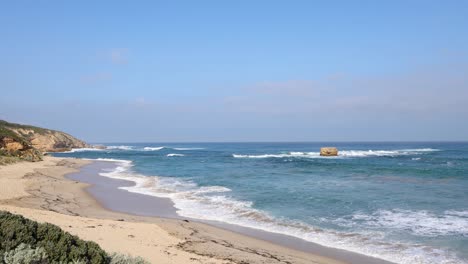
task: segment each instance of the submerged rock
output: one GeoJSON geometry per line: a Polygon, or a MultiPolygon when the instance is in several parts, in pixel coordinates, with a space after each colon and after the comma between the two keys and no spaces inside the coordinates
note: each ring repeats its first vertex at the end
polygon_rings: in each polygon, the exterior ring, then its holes
{"type": "Polygon", "coordinates": [[[338,156],[338,149],[335,147],[322,147],[320,150],[320,156],[338,156]]]}

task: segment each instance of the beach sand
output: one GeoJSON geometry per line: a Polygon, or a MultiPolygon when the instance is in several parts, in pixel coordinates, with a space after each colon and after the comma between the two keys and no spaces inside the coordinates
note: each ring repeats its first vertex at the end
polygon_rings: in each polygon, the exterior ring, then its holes
{"type": "MultiPolygon", "coordinates": [[[[153,263],[324,263],[332,264],[345,263],[388,263],[380,260],[365,257],[359,258],[351,254],[348,261],[342,256],[338,258],[326,257],[290,248],[202,223],[180,219],[174,219],[149,216],[140,216],[112,211],[88,193],[87,189],[92,185],[65,177],[68,173],[78,175],[88,173],[79,169],[93,162],[85,160],[45,157],[44,161],[33,163],[23,162],[0,167],[0,209],[12,212],[40,222],[49,222],[83,239],[95,241],[108,252],[117,252],[142,257],[153,263]]],[[[161,200],[161,216],[167,211],[170,218],[170,210],[163,209],[172,205],[161,200]]],[[[107,196],[112,195],[111,191],[107,196]]]]}

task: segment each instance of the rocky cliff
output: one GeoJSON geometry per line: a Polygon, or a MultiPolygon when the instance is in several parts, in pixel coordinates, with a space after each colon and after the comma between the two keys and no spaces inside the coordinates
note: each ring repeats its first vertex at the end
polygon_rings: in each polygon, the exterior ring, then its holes
{"type": "Polygon", "coordinates": [[[72,148],[80,148],[91,147],[91,146],[82,141],[77,139],[70,135],[63,132],[26,125],[16,124],[0,120],[0,155],[16,157],[31,161],[37,161],[42,159],[42,152],[51,152],[66,151],[72,148]]]}

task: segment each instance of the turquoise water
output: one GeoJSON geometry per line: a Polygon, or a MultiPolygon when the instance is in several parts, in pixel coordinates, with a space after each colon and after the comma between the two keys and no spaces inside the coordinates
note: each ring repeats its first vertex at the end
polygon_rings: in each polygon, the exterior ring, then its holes
{"type": "Polygon", "coordinates": [[[53,154],[57,156],[116,160],[118,166],[116,170],[102,172],[104,176],[129,179],[137,183],[135,187],[126,187],[129,191],[173,199],[179,215],[201,219],[216,220],[294,236],[324,245],[348,250],[400,263],[468,263],[468,143],[201,143],[159,144],[149,143],[135,144],[108,144],[108,150],[75,150],[71,152],[53,154]],[[341,156],[324,158],[319,156],[320,146],[331,145],[339,148],[341,156]]]}

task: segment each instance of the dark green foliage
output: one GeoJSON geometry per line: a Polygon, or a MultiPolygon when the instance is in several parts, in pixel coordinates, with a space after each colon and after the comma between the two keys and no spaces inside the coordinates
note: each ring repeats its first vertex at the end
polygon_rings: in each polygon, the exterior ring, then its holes
{"type": "Polygon", "coordinates": [[[31,245],[35,245],[37,242],[35,234],[38,226],[38,223],[31,221],[20,216],[15,215],[5,212],[0,212],[0,237],[2,238],[0,242],[0,253],[2,256],[5,251],[9,251],[14,249],[22,243],[31,245]]]}
{"type": "Polygon", "coordinates": [[[67,263],[72,262],[75,260],[80,260],[86,263],[96,264],[109,263],[110,259],[108,255],[94,242],[84,241],[75,236],[63,231],[58,227],[54,225],[45,223],[38,223],[25,218],[19,215],[14,215],[8,212],[4,212],[0,211],[0,256],[3,256],[3,254],[16,248],[22,243],[30,245],[34,248],[39,247],[44,249],[47,255],[49,261],[67,263]]]}

